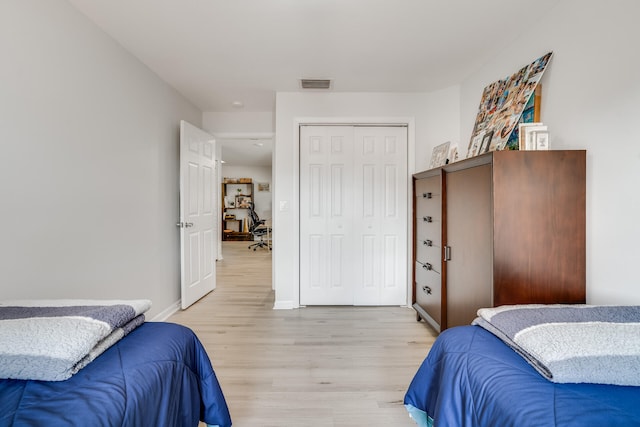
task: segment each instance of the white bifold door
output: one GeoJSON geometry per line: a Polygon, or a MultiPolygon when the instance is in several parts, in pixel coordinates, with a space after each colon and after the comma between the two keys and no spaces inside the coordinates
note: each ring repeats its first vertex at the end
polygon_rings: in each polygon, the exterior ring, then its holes
{"type": "Polygon", "coordinates": [[[300,305],[405,305],[407,301],[407,128],[402,126],[300,126],[300,305]]]}

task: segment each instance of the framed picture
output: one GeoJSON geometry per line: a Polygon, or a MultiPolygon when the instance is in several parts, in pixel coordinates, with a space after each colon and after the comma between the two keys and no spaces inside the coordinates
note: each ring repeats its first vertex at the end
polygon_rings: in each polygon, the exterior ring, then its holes
{"type": "Polygon", "coordinates": [[[475,137],[471,139],[468,148],[466,158],[470,158],[475,156],[479,154],[479,151],[482,144],[482,140],[484,139],[485,132],[483,131],[479,133],[475,136],[475,137]]]}
{"type": "Polygon", "coordinates": [[[486,153],[490,151],[491,146],[491,142],[493,138],[494,132],[492,129],[491,131],[485,132],[481,140],[480,146],[477,152],[478,155],[486,153]]]}
{"type": "Polygon", "coordinates": [[[519,130],[518,134],[519,140],[519,150],[536,150],[537,148],[535,139],[531,136],[533,132],[548,131],[547,126],[539,122],[533,123],[523,123],[519,124],[519,130]]]}
{"type": "Polygon", "coordinates": [[[519,150],[519,134],[520,124],[524,124],[540,122],[540,120],[542,85],[538,83],[533,93],[530,97],[517,124],[513,129],[504,148],[510,150],[519,150]]]}
{"type": "Polygon", "coordinates": [[[270,190],[270,185],[267,181],[266,183],[257,183],[259,193],[260,192],[269,192],[270,190]]]}
{"type": "Polygon", "coordinates": [[[434,148],[432,154],[429,168],[433,168],[445,165],[447,163],[447,159],[449,154],[450,141],[448,141],[435,147],[434,148]]]}
{"type": "MultiPolygon", "coordinates": [[[[484,148],[481,141],[475,141],[481,132],[487,133],[493,131],[489,151],[508,149],[517,149],[517,140],[511,136],[517,128],[517,124],[523,116],[525,121],[531,115],[537,115],[539,120],[540,91],[537,96],[533,96],[544,72],[552,56],[552,51],[521,68],[513,74],[497,81],[485,87],[482,94],[473,130],[470,139],[470,145],[467,157],[472,157],[472,146],[477,145],[480,151],[484,148]]],[[[532,120],[536,120],[535,116],[532,120]]]]}
{"type": "Polygon", "coordinates": [[[456,162],[460,159],[458,145],[456,144],[452,146],[451,145],[449,152],[448,159],[448,163],[452,163],[456,162]]]}
{"type": "Polygon", "coordinates": [[[533,132],[532,137],[535,141],[536,146],[536,150],[549,150],[549,132],[547,131],[536,131],[538,132],[533,132]]]}
{"type": "Polygon", "coordinates": [[[235,201],[236,208],[249,208],[251,204],[251,197],[249,196],[240,195],[236,196],[235,201]]]}

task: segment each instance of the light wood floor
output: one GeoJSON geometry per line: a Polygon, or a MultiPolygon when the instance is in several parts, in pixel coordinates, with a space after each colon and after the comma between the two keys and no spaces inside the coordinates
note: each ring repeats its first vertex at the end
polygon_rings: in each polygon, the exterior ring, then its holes
{"type": "Polygon", "coordinates": [[[196,332],[208,352],[228,403],[234,427],[405,427],[416,427],[402,404],[404,394],[415,372],[435,339],[435,334],[424,322],[416,322],[414,310],[404,307],[310,307],[293,310],[273,310],[274,294],[271,288],[271,254],[265,250],[252,251],[247,249],[248,242],[223,242],[224,260],[217,262],[217,289],[185,311],[176,313],[168,320],[188,326],[196,332]]]}

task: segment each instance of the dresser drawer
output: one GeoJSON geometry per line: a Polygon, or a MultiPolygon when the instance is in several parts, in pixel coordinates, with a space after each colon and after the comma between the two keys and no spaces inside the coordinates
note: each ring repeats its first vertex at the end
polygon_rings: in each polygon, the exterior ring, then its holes
{"type": "Polygon", "coordinates": [[[435,220],[440,220],[441,218],[442,207],[441,200],[439,196],[435,198],[429,199],[420,199],[416,200],[416,204],[415,213],[418,219],[422,218],[424,216],[431,216],[435,220]]]}
{"type": "Polygon", "coordinates": [[[436,271],[440,272],[441,268],[441,247],[434,242],[431,246],[423,244],[430,241],[427,239],[423,239],[421,240],[416,240],[416,249],[415,247],[416,260],[425,263],[427,262],[433,265],[436,271]]]}
{"type": "Polygon", "coordinates": [[[423,216],[418,216],[416,219],[416,228],[415,232],[416,240],[421,239],[421,240],[426,239],[432,240],[434,245],[441,246],[442,224],[440,220],[429,215],[425,215],[423,216]]]}
{"type": "Polygon", "coordinates": [[[440,274],[433,271],[427,271],[420,264],[416,263],[416,303],[441,327],[441,317],[442,299],[440,274]]]}
{"type": "Polygon", "coordinates": [[[428,260],[418,259],[416,261],[416,281],[421,281],[427,283],[434,283],[440,281],[440,276],[441,264],[437,259],[435,263],[428,260]]]}
{"type": "Polygon", "coordinates": [[[440,196],[441,190],[440,175],[427,178],[419,179],[415,181],[415,194],[417,199],[425,198],[429,198],[429,192],[432,196],[436,195],[440,196]]]}

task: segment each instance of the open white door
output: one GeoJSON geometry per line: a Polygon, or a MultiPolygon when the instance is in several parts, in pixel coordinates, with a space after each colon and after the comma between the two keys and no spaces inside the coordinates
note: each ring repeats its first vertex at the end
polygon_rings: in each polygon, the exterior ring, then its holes
{"type": "Polygon", "coordinates": [[[215,140],[211,135],[185,121],[180,121],[180,218],[177,224],[180,228],[181,260],[181,305],[184,310],[216,287],[215,261],[217,257],[216,209],[217,191],[215,167],[215,140]]]}

